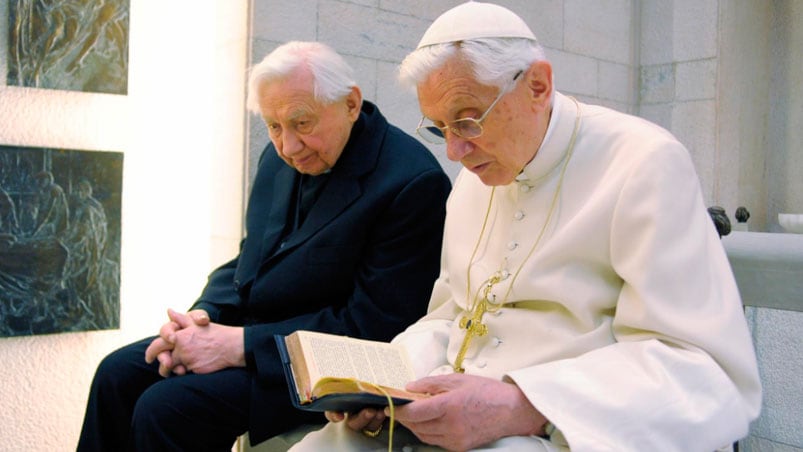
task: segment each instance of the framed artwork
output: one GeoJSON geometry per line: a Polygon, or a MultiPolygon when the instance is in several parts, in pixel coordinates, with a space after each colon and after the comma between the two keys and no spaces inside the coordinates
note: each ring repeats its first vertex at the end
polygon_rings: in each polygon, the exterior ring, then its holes
{"type": "Polygon", "coordinates": [[[119,283],[121,223],[121,202],[123,153],[4,146],[0,146],[0,337],[111,329],[119,328],[119,283]]]}
{"type": "Polygon", "coordinates": [[[7,77],[7,85],[51,89],[117,94],[127,94],[128,76],[129,0],[7,0],[9,29],[7,77]]]}

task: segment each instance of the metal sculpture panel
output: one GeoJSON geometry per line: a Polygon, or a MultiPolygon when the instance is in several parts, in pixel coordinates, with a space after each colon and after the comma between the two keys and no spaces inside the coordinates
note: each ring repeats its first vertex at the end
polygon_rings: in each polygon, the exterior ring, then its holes
{"type": "Polygon", "coordinates": [[[121,225],[120,221],[123,154],[115,152],[98,152],[0,146],[0,336],[17,336],[119,328],[119,282],[121,225]]]}
{"type": "Polygon", "coordinates": [[[8,0],[9,41],[7,85],[116,94],[126,94],[128,75],[129,0],[8,0]]]}

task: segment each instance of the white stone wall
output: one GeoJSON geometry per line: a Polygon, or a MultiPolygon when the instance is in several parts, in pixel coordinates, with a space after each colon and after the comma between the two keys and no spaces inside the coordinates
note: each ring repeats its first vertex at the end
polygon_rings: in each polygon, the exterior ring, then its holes
{"type": "Polygon", "coordinates": [[[714,204],[716,199],[712,186],[716,171],[716,98],[718,31],[718,0],[649,0],[641,2],[640,65],[640,115],[657,123],[673,132],[689,149],[702,182],[703,192],[708,205],[714,204]]]}
{"type": "Polygon", "coordinates": [[[758,419],[751,425],[750,436],[742,442],[742,452],[774,450],[781,451],[803,450],[803,432],[800,428],[800,421],[803,417],[803,379],[799,378],[803,371],[803,355],[799,352],[803,344],[803,299],[799,296],[803,289],[803,235],[786,233],[734,232],[722,239],[741,294],[747,320],[752,333],[763,391],[762,410],[758,419]]]}
{"type": "Polygon", "coordinates": [[[803,452],[803,431],[800,427],[803,416],[803,381],[800,377],[803,373],[803,356],[800,352],[803,346],[803,312],[799,312],[764,308],[746,308],[746,315],[752,331],[763,389],[762,411],[760,416],[751,426],[750,435],[741,442],[741,452],[803,452]]]}
{"type": "Polygon", "coordinates": [[[772,88],[769,96],[770,112],[765,118],[772,125],[768,134],[766,150],[768,157],[766,177],[768,188],[768,201],[767,221],[770,231],[777,231],[777,213],[803,213],[803,142],[803,41],[803,1],[795,0],[777,0],[772,16],[770,56],[768,67],[770,72],[769,83],[772,88]]]}

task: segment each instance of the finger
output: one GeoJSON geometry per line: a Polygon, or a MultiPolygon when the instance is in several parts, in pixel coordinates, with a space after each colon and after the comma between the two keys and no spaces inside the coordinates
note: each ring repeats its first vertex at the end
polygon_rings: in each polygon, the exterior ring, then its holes
{"type": "Polygon", "coordinates": [[[374,425],[377,428],[381,425],[388,416],[386,414],[384,410],[377,410],[372,418],[370,418],[369,423],[374,425]]]}
{"type": "Polygon", "coordinates": [[[162,364],[160,364],[159,369],[159,373],[161,376],[166,378],[170,376],[171,370],[169,367],[167,367],[162,364]]]}
{"type": "Polygon", "coordinates": [[[180,329],[179,325],[175,322],[171,321],[171,322],[166,323],[160,328],[159,335],[163,339],[171,344],[175,342],[175,333],[180,329]]]}
{"type": "MultiPolygon", "coordinates": [[[[444,416],[448,400],[445,399],[445,395],[431,397],[424,400],[420,400],[407,404],[395,407],[394,414],[396,420],[407,424],[413,422],[428,422],[440,418],[444,416]]],[[[385,408],[384,413],[387,417],[390,415],[389,408],[385,408]]]]}
{"type": "Polygon", "coordinates": [[[160,364],[160,367],[163,367],[169,370],[171,370],[175,365],[171,352],[167,351],[163,351],[157,355],[157,359],[160,364]]]}
{"type": "Polygon", "coordinates": [[[180,364],[175,366],[172,370],[173,373],[177,375],[184,375],[188,373],[188,369],[183,365],[180,364]]]}
{"type": "Polygon", "coordinates": [[[196,325],[201,326],[205,326],[209,324],[210,320],[208,314],[205,310],[200,309],[196,309],[191,311],[188,313],[196,325]]]}
{"type": "Polygon", "coordinates": [[[372,432],[376,432],[382,427],[385,420],[386,416],[383,410],[377,410],[374,416],[367,418],[368,422],[363,428],[364,429],[372,432]]]}
{"type": "Polygon", "coordinates": [[[146,348],[145,355],[145,359],[146,363],[151,364],[154,360],[155,358],[157,353],[155,348],[153,342],[146,348]]]}
{"type": "Polygon", "coordinates": [[[343,421],[346,417],[346,416],[343,412],[335,411],[325,411],[325,416],[328,421],[333,422],[339,422],[343,421]]]}
{"type": "Polygon", "coordinates": [[[148,364],[152,363],[159,353],[160,353],[169,349],[173,347],[170,345],[160,337],[156,337],[146,349],[145,355],[145,359],[148,364]]]}
{"type": "Polygon", "coordinates": [[[371,408],[366,408],[356,413],[350,413],[347,417],[347,425],[351,430],[359,431],[365,428],[374,418],[377,414],[378,410],[371,408]]]}
{"type": "Polygon", "coordinates": [[[180,328],[186,328],[192,326],[194,323],[192,319],[188,315],[179,313],[171,309],[168,309],[168,316],[172,321],[177,323],[180,328]]]}

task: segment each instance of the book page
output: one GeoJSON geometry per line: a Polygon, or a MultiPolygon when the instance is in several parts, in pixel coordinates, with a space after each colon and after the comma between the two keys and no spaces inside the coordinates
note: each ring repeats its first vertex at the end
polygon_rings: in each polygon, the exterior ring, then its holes
{"type": "Polygon", "coordinates": [[[298,332],[305,354],[312,382],[322,377],[352,378],[384,386],[403,389],[405,385],[415,377],[405,350],[399,346],[386,343],[304,331],[298,332]]]}
{"type": "Polygon", "coordinates": [[[291,359],[290,369],[297,393],[301,402],[309,400],[309,392],[312,386],[310,379],[311,378],[299,337],[296,332],[285,337],[284,341],[288,355],[291,359]]]}

